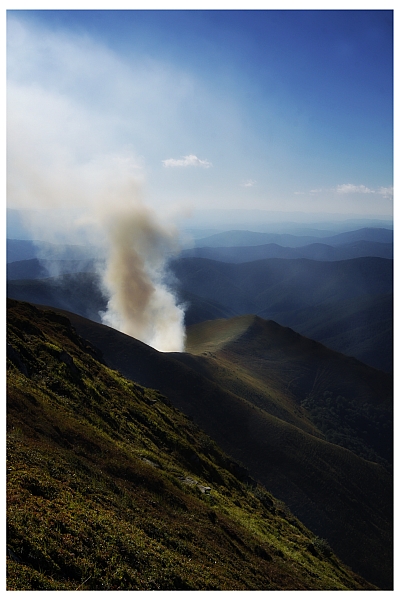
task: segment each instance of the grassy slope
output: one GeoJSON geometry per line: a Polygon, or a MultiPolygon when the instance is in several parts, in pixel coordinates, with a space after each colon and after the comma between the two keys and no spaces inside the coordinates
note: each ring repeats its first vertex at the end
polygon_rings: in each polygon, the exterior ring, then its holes
{"type": "MultiPolygon", "coordinates": [[[[216,381],[208,357],[185,354],[162,354],[124,334],[70,314],[71,321],[81,335],[101,349],[108,364],[142,385],[156,388],[169,397],[174,405],[187,414],[232,456],[247,466],[251,473],[279,498],[283,499],[309,527],[322,537],[327,537],[342,559],[382,587],[390,587],[392,575],[392,475],[379,465],[365,460],[348,451],[311,434],[315,429],[299,403],[294,403],[293,388],[290,394],[283,393],[289,380],[283,371],[289,366],[283,346],[290,347],[293,333],[274,324],[276,334],[270,336],[271,347],[280,343],[280,360],[276,355],[275,366],[282,362],[284,369],[273,378],[273,371],[267,388],[257,390],[259,402],[266,402],[263,406],[254,400],[255,390],[245,380],[240,381],[243,372],[247,367],[240,358],[242,372],[231,373],[226,365],[216,364],[220,370],[216,381]],[[242,388],[235,393],[229,389],[229,376],[242,388]],[[225,379],[220,375],[225,367],[225,379]],[[272,410],[273,404],[279,415],[272,410]]],[[[313,370],[309,375],[309,382],[313,383],[317,372],[322,372],[334,357],[337,380],[341,383],[343,371],[348,388],[359,392],[359,401],[383,390],[382,400],[386,400],[391,378],[355,361],[324,349],[318,344],[297,335],[299,359],[307,347],[311,351],[313,370]]],[[[233,337],[225,331],[226,339],[238,339],[248,329],[237,323],[233,337]]],[[[307,377],[299,389],[306,393],[307,377]]],[[[258,384],[253,372],[246,376],[258,384]]]]}
{"type": "Polygon", "coordinates": [[[317,436],[316,427],[324,425],[319,434],[326,433],[328,440],[343,438],[342,444],[366,459],[377,461],[388,467],[392,464],[392,378],[355,360],[329,350],[323,346],[271,321],[265,321],[252,315],[228,320],[220,320],[196,325],[188,329],[186,349],[197,356],[192,366],[218,382],[225,388],[248,399],[257,406],[317,436]],[[320,406],[325,412],[324,423],[315,423],[314,405],[320,406]],[[310,427],[310,420],[314,422],[314,427],[310,427]]]}
{"type": "Polygon", "coordinates": [[[252,387],[260,392],[268,390],[271,399],[272,389],[280,407],[288,398],[292,413],[300,414],[299,405],[303,399],[311,394],[321,394],[327,390],[353,398],[358,405],[371,404],[391,413],[392,383],[391,377],[368,367],[355,360],[331,351],[323,346],[273,322],[264,320],[251,315],[227,320],[219,320],[197,324],[187,330],[186,351],[201,358],[202,371],[221,383],[235,393],[249,397],[249,389],[242,392],[244,380],[248,388],[252,387]]]}
{"type": "Polygon", "coordinates": [[[29,305],[10,300],[8,314],[7,428],[8,590],[163,590],[374,589],[371,585],[352,573],[334,556],[327,543],[310,532],[278,501],[260,486],[247,486],[235,476],[236,465],[193,423],[158,393],[128,381],[99,361],[99,355],[89,344],[77,336],[67,320],[51,311],[42,312],[29,305]],[[205,492],[193,480],[212,489],[205,492]]]}

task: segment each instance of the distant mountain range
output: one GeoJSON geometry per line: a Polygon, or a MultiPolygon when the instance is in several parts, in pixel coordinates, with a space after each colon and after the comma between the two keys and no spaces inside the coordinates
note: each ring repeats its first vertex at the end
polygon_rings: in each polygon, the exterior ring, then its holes
{"type": "Polygon", "coordinates": [[[267,233],[240,230],[226,231],[195,240],[195,245],[197,248],[208,247],[218,247],[253,246],[269,244],[277,244],[284,247],[298,248],[312,244],[321,243],[332,246],[336,246],[344,244],[349,244],[360,241],[369,242],[375,242],[387,244],[393,243],[393,230],[384,228],[364,228],[353,231],[348,231],[324,237],[318,236],[300,236],[291,234],[267,233]]]}
{"type": "Polygon", "coordinates": [[[188,325],[203,320],[198,318],[196,296],[203,302],[217,303],[226,310],[238,314],[256,314],[293,328],[305,335],[323,343],[334,349],[356,357],[375,367],[388,371],[392,371],[392,338],[393,324],[392,303],[393,283],[392,260],[368,257],[344,261],[327,262],[302,259],[269,259],[239,264],[225,263],[199,258],[188,258],[175,261],[170,265],[179,283],[178,296],[188,303],[186,315],[188,325]]]}
{"type": "MultiPolygon", "coordinates": [[[[324,344],[333,349],[355,357],[374,367],[390,372],[393,367],[393,277],[391,260],[367,257],[345,261],[326,262],[303,259],[272,259],[239,264],[232,264],[198,258],[177,259],[170,265],[177,281],[176,293],[180,302],[186,304],[185,323],[190,325],[210,319],[231,317],[240,314],[257,314],[262,317],[274,320],[324,344]]],[[[89,272],[65,273],[57,277],[42,278],[45,272],[43,264],[34,259],[8,264],[8,296],[18,299],[66,309],[96,321],[101,321],[99,312],[106,310],[107,301],[101,289],[99,275],[89,272]]],[[[55,261],[53,265],[48,265],[46,269],[85,269],[89,270],[93,263],[76,263],[55,261]]]]}
{"type": "MultiPolygon", "coordinates": [[[[227,318],[242,314],[255,314],[287,326],[336,350],[357,358],[376,368],[391,372],[393,368],[393,295],[392,230],[381,228],[365,228],[324,237],[324,242],[301,246],[304,242],[322,238],[241,231],[227,232],[208,237],[214,243],[257,243],[272,238],[296,243],[298,247],[285,247],[274,244],[247,246],[203,247],[184,251],[180,258],[171,261],[171,269],[176,277],[175,290],[179,300],[186,305],[185,324],[190,325],[215,318],[227,318]]],[[[100,312],[105,310],[107,304],[96,272],[103,257],[99,249],[76,246],[57,246],[24,240],[7,240],[7,266],[8,294],[14,298],[67,309],[99,322],[100,312]]]]}
{"type": "Polygon", "coordinates": [[[7,263],[33,259],[40,259],[46,261],[53,261],[57,260],[64,261],[85,261],[104,258],[104,252],[99,248],[91,246],[60,244],[31,240],[7,239],[6,246],[6,253],[7,263]]]}
{"type": "Polygon", "coordinates": [[[393,243],[372,242],[361,240],[336,246],[329,245],[324,243],[315,243],[301,247],[284,247],[274,243],[251,246],[217,247],[199,247],[183,250],[181,254],[182,257],[191,257],[206,258],[218,261],[240,263],[269,258],[283,258],[287,259],[302,258],[324,261],[336,261],[369,256],[393,259],[393,243]]]}
{"type": "Polygon", "coordinates": [[[9,281],[16,280],[30,280],[45,279],[51,277],[71,274],[96,272],[99,261],[94,259],[60,260],[40,260],[36,258],[15,261],[7,264],[7,278],[9,281]]]}

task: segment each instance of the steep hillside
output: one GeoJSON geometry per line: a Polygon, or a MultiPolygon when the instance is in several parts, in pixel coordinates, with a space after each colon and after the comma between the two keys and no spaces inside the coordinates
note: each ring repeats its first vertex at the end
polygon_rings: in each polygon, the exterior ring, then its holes
{"type": "Polygon", "coordinates": [[[328,440],[347,447],[364,458],[380,462],[388,467],[392,464],[392,378],[346,356],[333,352],[315,341],[303,337],[288,328],[284,328],[271,321],[265,321],[252,315],[228,320],[220,320],[196,325],[188,329],[186,345],[187,351],[201,357],[202,371],[228,389],[249,399],[256,405],[298,426],[306,431],[310,431],[309,421],[314,422],[314,405],[321,401],[325,409],[324,423],[313,423],[328,440]],[[334,406],[328,404],[327,397],[339,398],[340,415],[336,415],[334,406]],[[284,405],[288,414],[280,414],[272,409],[272,398],[281,410],[284,405]],[[262,395],[269,390],[269,403],[262,395]],[[302,412],[299,407],[310,409],[302,412]]]}
{"type": "Polygon", "coordinates": [[[7,406],[7,586],[9,590],[349,590],[374,589],[373,585],[353,573],[338,560],[327,542],[305,528],[284,505],[246,475],[245,470],[225,455],[214,442],[158,392],[140,386],[107,367],[98,351],[77,335],[66,318],[51,311],[42,311],[24,303],[8,301],[7,406]]]}
{"type": "MultiPolygon", "coordinates": [[[[246,323],[237,323],[233,329],[222,326],[225,341],[237,343],[238,348],[255,348],[261,340],[260,354],[266,337],[256,335],[258,326],[268,329],[274,368],[268,371],[269,382],[256,367],[261,364],[261,372],[268,362],[259,362],[260,357],[248,358],[249,366],[238,356],[236,371],[232,371],[232,360],[223,364],[219,356],[196,356],[192,354],[162,354],[124,334],[74,315],[68,317],[81,335],[101,350],[108,365],[140,384],[160,390],[178,408],[188,415],[233,458],[247,467],[252,477],[260,481],[277,497],[285,501],[294,513],[319,536],[327,539],[338,555],[355,570],[380,587],[390,588],[392,584],[392,477],[389,470],[327,440],[323,425],[318,424],[319,396],[312,398],[315,380],[325,383],[320,389],[332,393],[332,403],[343,393],[342,381],[346,387],[346,422],[350,425],[348,411],[365,403],[389,419],[391,378],[356,361],[329,351],[316,343],[298,336],[292,355],[286,354],[297,334],[274,324],[264,326],[250,317],[246,323]],[[296,378],[304,367],[306,373],[298,383],[296,378]],[[313,405],[301,406],[312,399],[313,405]]],[[[207,343],[205,333],[201,343],[207,343]]],[[[358,432],[351,431],[353,439],[358,432]]],[[[209,327],[214,330],[215,322],[209,327]]],[[[336,409],[332,406],[333,417],[336,409]]]]}

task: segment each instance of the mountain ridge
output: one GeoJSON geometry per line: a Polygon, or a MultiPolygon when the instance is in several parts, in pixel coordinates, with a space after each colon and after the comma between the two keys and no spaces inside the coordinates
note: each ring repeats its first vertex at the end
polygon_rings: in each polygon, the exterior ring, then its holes
{"type": "Polygon", "coordinates": [[[312,260],[333,261],[371,256],[389,259],[393,258],[393,243],[371,242],[361,240],[335,246],[320,242],[298,247],[286,247],[273,243],[250,246],[223,246],[215,247],[209,246],[186,249],[181,252],[182,257],[192,257],[205,258],[225,262],[241,263],[270,258],[307,258],[312,260]]]}
{"type": "MultiPolygon", "coordinates": [[[[334,262],[322,262],[305,259],[267,259],[240,264],[226,263],[200,258],[188,258],[178,259],[171,263],[171,268],[179,284],[177,290],[178,298],[184,300],[188,293],[200,297],[203,301],[218,302],[237,314],[257,314],[263,318],[277,321],[282,325],[292,327],[309,337],[314,337],[318,341],[327,344],[331,334],[325,332],[327,323],[337,336],[335,349],[341,351],[340,334],[348,336],[343,345],[348,353],[359,358],[365,357],[371,366],[379,366],[388,372],[392,371],[392,319],[391,300],[393,289],[393,260],[369,257],[334,262]],[[367,340],[372,325],[378,328],[380,338],[367,340]],[[354,321],[358,321],[359,332],[351,337],[350,333],[354,321]],[[366,318],[357,315],[357,302],[366,318]]],[[[189,303],[187,312],[188,324],[196,324],[196,305],[192,308],[189,303]]]]}
{"type": "Polygon", "coordinates": [[[338,560],[327,542],[310,531],[290,513],[286,506],[248,476],[246,470],[230,458],[190,420],[158,392],[122,378],[119,373],[107,367],[98,350],[78,334],[66,317],[58,312],[11,300],[8,304],[7,405],[7,499],[8,521],[7,550],[7,590],[223,590],[378,589],[338,560]]]}
{"type": "MultiPolygon", "coordinates": [[[[391,506],[392,496],[390,471],[377,464],[358,457],[352,452],[308,433],[268,412],[267,408],[232,392],[225,384],[228,380],[215,383],[214,364],[200,364],[209,358],[200,356],[197,370],[190,363],[197,357],[187,354],[161,354],[136,340],[103,325],[94,323],[76,315],[68,315],[73,325],[81,336],[101,350],[107,363],[128,378],[145,386],[155,388],[168,397],[175,406],[191,418],[235,460],[246,465],[252,475],[276,496],[282,499],[309,528],[328,540],[335,552],[358,572],[365,573],[381,586],[391,586],[391,506]],[[359,552],[360,542],[363,548],[363,557],[359,552]],[[204,369],[211,369],[205,376],[204,369]]],[[[286,400],[300,413],[307,409],[295,403],[292,389],[287,392],[286,400]]],[[[390,389],[391,377],[371,368],[371,372],[383,380],[385,388],[390,389]]],[[[366,366],[353,359],[347,359],[349,364],[361,365],[360,381],[364,379],[366,366]]],[[[380,399],[379,386],[370,388],[371,398],[380,399]]],[[[351,411],[357,410],[357,404],[348,405],[351,411]]],[[[277,392],[282,393],[283,387],[279,383],[277,392]]],[[[277,391],[271,388],[271,394],[276,395],[277,391]]],[[[365,386],[360,399],[365,397],[365,386]]]]}
{"type": "Polygon", "coordinates": [[[367,241],[388,243],[392,243],[393,239],[393,231],[385,228],[367,228],[367,227],[348,232],[345,232],[327,236],[322,238],[313,236],[298,236],[293,234],[275,233],[265,233],[242,230],[232,230],[219,233],[195,240],[195,247],[212,246],[212,247],[225,246],[247,246],[273,243],[283,246],[294,248],[305,246],[314,243],[321,243],[321,238],[325,244],[336,245],[358,241],[367,241]]]}

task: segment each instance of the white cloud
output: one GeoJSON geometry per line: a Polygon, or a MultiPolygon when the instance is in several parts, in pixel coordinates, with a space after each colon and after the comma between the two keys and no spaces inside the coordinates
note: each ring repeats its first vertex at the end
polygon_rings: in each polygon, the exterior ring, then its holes
{"type": "Polygon", "coordinates": [[[244,181],[241,185],[244,187],[253,187],[256,183],[256,181],[251,179],[244,181]]]}
{"type": "MultiPolygon", "coordinates": [[[[311,189],[307,192],[295,191],[293,195],[309,195],[309,197],[332,197],[332,193],[337,194],[343,197],[345,202],[350,202],[352,196],[354,200],[359,194],[370,196],[371,202],[378,202],[377,195],[387,200],[393,201],[393,187],[388,187],[370,188],[362,184],[358,185],[347,183],[345,184],[339,184],[331,188],[317,188],[311,189]]],[[[338,202],[338,199],[334,200],[338,202]]]]}
{"type": "Polygon", "coordinates": [[[378,189],[376,193],[383,196],[384,198],[393,199],[393,187],[382,187],[378,189]]]}
{"type": "Polygon", "coordinates": [[[173,158],[162,160],[164,167],[186,167],[191,166],[207,168],[211,167],[213,165],[207,160],[200,159],[194,155],[183,156],[181,159],[173,159],[173,158]]]}
{"type": "Polygon", "coordinates": [[[372,190],[364,185],[345,184],[341,184],[336,187],[337,194],[338,193],[342,194],[353,193],[366,193],[364,194],[377,193],[372,190]]]}

